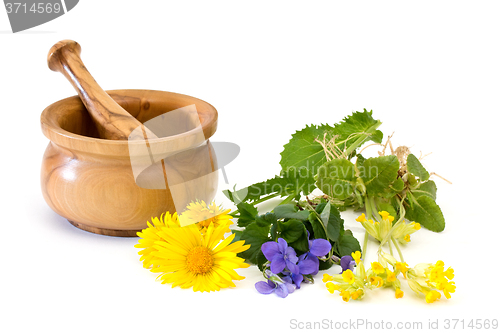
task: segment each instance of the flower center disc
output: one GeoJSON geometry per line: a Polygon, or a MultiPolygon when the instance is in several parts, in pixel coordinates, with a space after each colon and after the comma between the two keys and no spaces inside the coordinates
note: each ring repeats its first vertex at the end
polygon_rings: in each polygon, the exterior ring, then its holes
{"type": "Polygon", "coordinates": [[[207,248],[202,246],[197,246],[189,251],[186,258],[187,268],[192,272],[196,274],[202,274],[208,272],[212,268],[214,261],[211,251],[207,248]]]}
{"type": "Polygon", "coordinates": [[[198,222],[199,225],[203,227],[208,228],[211,223],[214,222],[215,225],[213,226],[217,226],[216,221],[216,217],[206,216],[204,216],[204,219],[202,221],[198,222]]]}

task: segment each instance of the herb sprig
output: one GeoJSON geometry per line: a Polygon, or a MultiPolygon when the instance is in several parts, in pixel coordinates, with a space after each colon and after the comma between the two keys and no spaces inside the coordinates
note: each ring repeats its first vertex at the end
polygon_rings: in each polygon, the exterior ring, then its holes
{"type": "MultiPolygon", "coordinates": [[[[271,265],[261,249],[263,244],[281,239],[300,256],[308,253],[311,240],[324,238],[332,245],[328,254],[319,258],[319,269],[327,269],[335,263],[340,265],[340,258],[361,251],[364,258],[368,236],[366,231],[363,249],[350,230],[345,230],[340,212],[349,208],[356,210],[365,209],[368,219],[383,220],[378,212],[386,212],[394,217],[393,226],[407,219],[416,222],[432,231],[439,232],[445,229],[445,221],[440,208],[436,202],[436,183],[429,179],[431,175],[422,165],[419,159],[404,146],[393,149],[389,136],[386,143],[382,145],[383,135],[379,128],[382,123],[372,117],[372,111],[355,112],[332,126],[325,124],[308,126],[294,133],[281,154],[281,174],[269,179],[239,190],[223,192],[238,208],[232,215],[238,219],[237,225],[243,230],[233,230],[236,240],[241,239],[251,245],[250,249],[238,255],[259,267],[268,279],[271,274],[265,270],[271,265]],[[284,198],[270,213],[259,214],[255,205],[276,197],[284,198]],[[365,158],[362,154],[362,145],[369,143],[384,147],[379,157],[365,158]],[[312,192],[317,189],[323,192],[321,196],[309,199],[312,192]],[[389,146],[390,154],[385,153],[389,146]]],[[[396,247],[403,261],[396,239],[389,233],[387,238],[379,240],[382,246],[388,243],[392,253],[392,244],[396,247]]],[[[285,268],[281,277],[273,277],[280,282],[290,274],[285,268]]]]}

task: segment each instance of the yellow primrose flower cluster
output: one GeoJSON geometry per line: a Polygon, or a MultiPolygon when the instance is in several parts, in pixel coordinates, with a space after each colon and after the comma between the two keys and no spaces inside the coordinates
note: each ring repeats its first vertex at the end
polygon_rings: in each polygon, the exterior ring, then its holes
{"type": "Polygon", "coordinates": [[[454,276],[454,272],[452,268],[444,269],[444,263],[440,261],[433,265],[429,264],[419,264],[412,268],[408,268],[408,264],[404,262],[398,262],[395,258],[390,255],[382,253],[379,256],[379,261],[370,263],[370,267],[367,271],[361,259],[358,251],[350,256],[356,261],[355,273],[348,269],[341,274],[334,276],[328,274],[324,274],[323,281],[326,285],[327,290],[331,293],[338,291],[343,300],[347,302],[351,299],[355,300],[360,299],[364,296],[367,289],[371,289],[383,287],[389,287],[394,289],[396,298],[401,298],[405,295],[401,288],[401,282],[398,277],[400,273],[407,280],[409,287],[418,294],[423,294],[427,303],[431,303],[441,298],[441,290],[446,298],[451,298],[450,293],[455,293],[455,284],[452,280],[454,276]]]}
{"type": "Polygon", "coordinates": [[[356,266],[355,273],[348,269],[341,274],[334,276],[327,274],[323,274],[323,280],[329,292],[333,294],[335,291],[339,291],[340,295],[344,301],[348,302],[350,299],[357,300],[362,299],[365,294],[365,290],[383,287],[393,287],[396,291],[396,298],[402,298],[404,293],[400,289],[401,285],[400,282],[397,278],[398,271],[392,271],[378,262],[372,262],[370,268],[366,270],[362,260],[360,259],[361,255],[358,250],[350,255],[356,261],[356,266]]]}
{"type": "Polygon", "coordinates": [[[439,260],[434,264],[418,264],[413,269],[409,269],[407,273],[407,278],[410,288],[416,292],[416,293],[425,295],[425,299],[427,303],[432,303],[441,298],[440,290],[448,300],[451,296],[450,293],[454,293],[456,289],[455,282],[451,281],[454,277],[454,270],[450,267],[445,270],[443,261],[439,260]]]}
{"type": "Polygon", "coordinates": [[[385,211],[380,211],[379,214],[382,218],[380,222],[376,221],[375,222],[371,219],[367,219],[364,213],[359,216],[356,221],[361,223],[362,225],[369,234],[380,242],[384,240],[389,233],[390,233],[393,238],[397,240],[401,243],[405,243],[410,242],[410,235],[420,229],[421,227],[419,223],[412,222],[407,224],[402,219],[400,222],[393,225],[394,217],[385,211]]]}
{"type": "Polygon", "coordinates": [[[231,243],[236,235],[232,234],[226,238],[224,234],[229,230],[229,226],[232,222],[227,214],[230,211],[219,211],[221,216],[211,216],[219,208],[214,205],[207,206],[204,202],[197,202],[187,207],[191,217],[195,216],[199,223],[183,226],[177,214],[166,213],[152,219],[152,223],[147,222],[148,227],[137,234],[141,238],[135,247],[141,249],[139,253],[144,267],[150,269],[154,273],[162,273],[157,277],[164,283],[172,283],[172,287],[191,288],[195,291],[217,291],[223,288],[236,286],[232,280],[240,280],[244,278],[236,273],[235,269],[250,266],[236,255],[248,249],[250,245],[244,245],[244,241],[238,241],[231,243]],[[200,221],[198,216],[209,216],[210,221],[200,221]]]}

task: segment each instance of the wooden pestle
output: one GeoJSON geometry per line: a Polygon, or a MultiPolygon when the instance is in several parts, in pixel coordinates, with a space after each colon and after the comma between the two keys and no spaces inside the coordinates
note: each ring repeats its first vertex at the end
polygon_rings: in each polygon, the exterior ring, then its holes
{"type": "Polygon", "coordinates": [[[71,83],[77,91],[80,98],[90,114],[95,123],[101,138],[115,140],[128,140],[130,135],[135,128],[141,126],[143,136],[137,137],[137,139],[153,139],[158,137],[131,115],[110,97],[98,84],[89,72],[83,63],[80,57],[81,51],[81,47],[77,42],[70,40],[62,40],[51,47],[47,59],[48,65],[51,70],[62,73],[71,83]]]}

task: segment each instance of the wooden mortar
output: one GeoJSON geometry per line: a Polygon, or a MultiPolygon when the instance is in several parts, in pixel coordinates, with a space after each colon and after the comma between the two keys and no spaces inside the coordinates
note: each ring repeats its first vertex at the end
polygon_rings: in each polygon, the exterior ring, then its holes
{"type": "MultiPolygon", "coordinates": [[[[166,212],[174,213],[176,209],[174,203],[198,199],[210,202],[215,195],[218,181],[217,172],[217,164],[213,148],[208,140],[216,132],[217,122],[217,111],[212,105],[193,97],[169,92],[146,90],[115,90],[106,92],[121,107],[142,123],[177,109],[194,104],[199,118],[194,122],[188,118],[176,125],[181,129],[179,134],[147,140],[143,140],[103,139],[103,127],[90,116],[81,99],[77,96],[64,99],[46,107],[41,116],[41,124],[43,133],[50,141],[44,155],[42,164],[41,181],[43,196],[50,207],[78,228],[95,233],[114,236],[136,236],[136,233],[147,226],[147,221],[166,212]],[[165,184],[163,189],[154,189],[141,187],[136,183],[131,164],[131,151],[142,151],[136,147],[146,147],[155,154],[155,161],[161,160],[166,154],[175,154],[169,158],[167,173],[161,176],[165,184]],[[169,184],[182,184],[182,200],[173,200],[169,184]],[[205,142],[201,144],[196,132],[200,133],[201,126],[205,142]],[[204,179],[200,182],[192,182],[193,179],[204,179]]],[[[176,199],[179,199],[179,186],[176,185],[176,199]]],[[[151,157],[145,154],[142,159],[148,162],[151,157]]]]}

